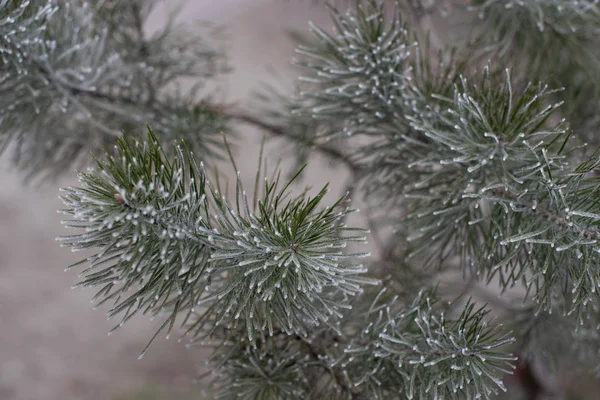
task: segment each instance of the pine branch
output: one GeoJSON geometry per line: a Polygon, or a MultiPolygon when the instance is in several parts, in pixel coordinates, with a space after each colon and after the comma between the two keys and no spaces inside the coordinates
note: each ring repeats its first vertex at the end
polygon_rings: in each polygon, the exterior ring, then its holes
{"type": "Polygon", "coordinates": [[[109,317],[119,319],[113,331],[139,313],[164,318],[158,333],[171,334],[178,323],[194,343],[214,346],[209,364],[218,398],[365,400],[403,398],[434,399],[491,398],[505,389],[502,378],[513,371],[518,357],[517,379],[531,397],[550,392],[548,381],[531,374],[533,362],[580,371],[598,370],[598,316],[600,276],[600,152],[581,162],[581,152],[572,144],[564,115],[576,118],[575,127],[594,126],[599,72],[595,46],[600,12],[596,1],[474,1],[480,19],[467,52],[440,51],[436,58],[427,41],[419,45],[405,22],[403,9],[409,7],[418,21],[422,10],[412,1],[388,9],[383,0],[357,0],[346,14],[331,6],[333,33],[311,24],[315,40],[302,43],[295,63],[306,71],[295,96],[265,95],[268,106],[256,113],[221,104],[203,95],[204,84],[226,69],[221,52],[173,22],[173,18],[156,35],[146,35],[144,25],[157,0],[115,1],[0,0],[0,151],[12,150],[16,164],[34,176],[55,175],[85,161],[80,155],[91,149],[109,148],[89,171],[79,173],[79,185],[62,190],[67,227],[77,229],[75,234],[59,238],[63,246],[92,253],[70,267],[83,268],[78,286],[96,288],[95,306],[110,303],[109,317]],[[259,188],[263,172],[259,163],[254,201],[249,202],[238,171],[233,194],[197,160],[227,154],[237,171],[230,147],[218,136],[236,121],[294,142],[296,160],[304,164],[314,150],[345,165],[352,173],[347,192],[360,191],[385,218],[380,225],[399,228],[390,241],[375,237],[383,255],[366,267],[357,260],[369,254],[344,250],[348,244],[366,242],[365,229],[346,227],[351,210],[347,194],[323,207],[327,186],[309,196],[308,189],[296,196],[290,193],[303,168],[287,182],[276,173],[259,188]],[[459,297],[476,294],[477,279],[497,282],[503,290],[522,284],[530,301],[518,308],[507,301],[490,301],[517,332],[518,345],[503,326],[487,319],[488,310],[471,301],[446,303],[434,287],[441,273],[458,267],[471,273],[459,297]],[[504,77],[487,67],[475,85],[469,66],[480,63],[482,55],[516,67],[504,77]],[[134,132],[145,121],[161,132],[162,145],[150,129],[146,140],[122,136],[119,131],[134,132]],[[199,81],[188,96],[171,88],[184,76],[199,81]],[[568,86],[563,92],[529,82],[548,79],[550,86],[568,86]]]}
{"type": "Polygon", "coordinates": [[[341,319],[341,333],[328,327],[314,329],[308,337],[290,336],[279,330],[251,344],[239,338],[241,332],[233,333],[215,347],[211,360],[213,383],[224,398],[233,398],[241,389],[246,396],[259,390],[278,398],[288,398],[274,395],[285,390],[289,380],[275,377],[294,370],[297,393],[287,393],[290,398],[315,399],[384,399],[391,398],[448,399],[471,398],[476,392],[486,399],[504,387],[499,379],[503,374],[512,372],[514,357],[499,349],[512,342],[513,338],[503,335],[501,326],[489,326],[483,318],[488,312],[481,309],[476,310],[471,302],[466,305],[462,314],[449,318],[451,309],[436,299],[435,293],[422,292],[414,299],[403,305],[385,289],[375,296],[370,307],[364,293],[358,300],[359,308],[351,312],[362,317],[341,319]]]}
{"type": "Polygon", "coordinates": [[[219,391],[216,398],[225,400],[242,398],[255,399],[294,399],[305,400],[309,391],[309,383],[304,368],[308,362],[302,359],[300,342],[291,338],[279,341],[277,337],[267,339],[259,348],[232,342],[224,346],[230,347],[216,355],[222,357],[213,357],[212,361],[215,366],[213,384],[219,391]]]}
{"type": "MultiPolygon", "coordinates": [[[[425,253],[429,263],[442,263],[450,257],[458,254],[462,266],[470,268],[478,274],[485,273],[488,279],[498,275],[501,287],[510,287],[521,280],[543,307],[549,309],[557,293],[574,292],[570,312],[577,312],[582,319],[597,299],[595,287],[600,281],[592,266],[596,264],[593,214],[595,183],[584,178],[596,167],[596,157],[578,168],[569,167],[564,149],[567,136],[561,127],[546,123],[557,106],[543,106],[543,97],[550,93],[544,88],[529,87],[520,95],[514,93],[508,75],[503,86],[495,84],[490,74],[486,71],[482,82],[470,89],[465,81],[455,90],[454,99],[438,98],[449,107],[445,113],[417,113],[417,117],[410,117],[413,127],[435,144],[419,147],[426,150],[413,165],[421,176],[404,189],[415,207],[408,218],[416,229],[409,239],[419,244],[412,256],[425,253]],[[578,209],[582,204],[587,204],[586,212],[578,209]]],[[[412,142],[404,149],[410,152],[412,142]]]]}
{"type": "MultiPolygon", "coordinates": [[[[530,66],[531,71],[538,71],[540,67],[546,69],[542,64],[542,58],[558,55],[557,47],[579,54],[579,59],[570,61],[585,63],[592,54],[585,46],[591,43],[599,28],[600,8],[595,0],[574,1],[570,0],[548,1],[525,0],[513,1],[492,1],[473,1],[469,9],[475,12],[481,21],[474,26],[473,40],[483,42],[492,50],[503,56],[509,53],[526,55],[530,51],[529,58],[536,63],[530,66]],[[543,51],[557,51],[553,54],[542,55],[543,51]],[[487,29],[487,40],[482,34],[482,29],[487,29]],[[555,48],[546,45],[552,41],[555,48]],[[584,48],[576,49],[577,45],[584,48]]],[[[557,61],[564,62],[564,58],[558,56],[557,61]]],[[[517,57],[512,59],[518,61],[517,57]]]]}
{"type": "MultiPolygon", "coordinates": [[[[291,135],[282,126],[273,125],[254,116],[246,113],[222,109],[221,113],[224,117],[239,121],[256,127],[262,129],[275,136],[290,139],[291,141],[295,141],[296,137],[291,135]]],[[[322,144],[310,143],[304,143],[307,145],[335,161],[340,162],[347,167],[352,172],[357,173],[358,167],[351,162],[348,157],[334,147],[322,144]]]]}
{"type": "Polygon", "coordinates": [[[301,46],[296,50],[299,56],[295,63],[307,70],[308,75],[299,79],[307,84],[299,94],[305,103],[298,111],[329,126],[328,135],[341,135],[366,134],[373,131],[378,125],[394,120],[397,116],[397,107],[403,103],[401,93],[408,80],[409,66],[407,62],[412,44],[411,38],[397,8],[390,18],[385,12],[383,2],[375,0],[356,3],[356,10],[343,15],[334,7],[330,7],[333,21],[335,25],[334,33],[330,34],[315,25],[310,26],[318,42],[318,47],[301,46]]]}
{"type": "Polygon", "coordinates": [[[246,398],[291,399],[318,399],[322,398],[341,399],[339,388],[346,388],[346,381],[329,367],[323,357],[321,345],[333,345],[337,339],[335,335],[324,335],[319,338],[317,332],[332,332],[326,328],[317,328],[310,338],[287,335],[284,331],[276,330],[272,336],[266,336],[252,344],[238,340],[239,333],[230,337],[215,347],[208,364],[212,367],[212,376],[211,385],[218,391],[217,398],[230,399],[242,397],[246,398]]]}
{"type": "Polygon", "coordinates": [[[401,205],[403,198],[401,189],[414,182],[420,171],[419,161],[427,156],[434,144],[431,140],[410,126],[409,116],[414,113],[418,113],[422,116],[428,114],[430,119],[435,119],[442,111],[443,104],[437,99],[452,97],[456,86],[460,84],[461,76],[467,74],[467,61],[458,57],[454,51],[438,53],[437,61],[433,59],[433,51],[428,43],[414,45],[412,56],[407,60],[410,66],[410,84],[402,93],[402,107],[396,107],[398,117],[391,123],[378,126],[378,132],[369,143],[361,147],[354,155],[353,160],[360,168],[361,185],[365,192],[365,197],[374,201],[380,206],[393,207],[401,205]]]}
{"type": "Polygon", "coordinates": [[[5,9],[8,14],[0,23],[0,51],[4,56],[0,62],[0,149],[10,148],[15,164],[33,177],[55,176],[74,166],[82,166],[87,161],[82,157],[87,151],[111,148],[121,131],[134,131],[147,122],[160,129],[170,139],[187,139],[198,154],[219,154],[221,131],[228,130],[227,121],[209,113],[206,107],[197,107],[197,97],[204,81],[221,72],[222,55],[195,35],[186,34],[171,24],[158,34],[146,40],[132,21],[146,17],[154,1],[137,0],[125,6],[116,3],[109,22],[104,8],[67,1],[56,4],[51,1],[20,2],[18,7],[5,9]],[[177,78],[193,76],[201,82],[186,95],[179,93],[169,96],[167,89],[177,78]],[[135,8],[132,4],[144,8],[143,12],[135,8]]]}
{"type": "MultiPolygon", "coordinates": [[[[112,69],[114,77],[102,84],[87,85],[82,83],[70,86],[54,78],[59,68],[54,64],[40,61],[37,54],[27,50],[27,43],[36,43],[33,39],[18,36],[8,44],[16,46],[10,51],[18,55],[20,71],[28,77],[34,72],[40,79],[51,84],[36,92],[37,97],[46,92],[48,100],[55,98],[49,91],[59,91],[64,103],[62,113],[56,114],[53,103],[35,104],[40,120],[32,127],[23,118],[29,119],[31,103],[25,102],[22,109],[13,102],[12,84],[6,87],[6,101],[12,104],[6,108],[4,147],[18,140],[27,143],[27,148],[16,153],[18,164],[36,173],[46,170],[50,164],[48,158],[57,152],[68,157],[57,157],[52,161],[59,170],[48,173],[58,174],[72,166],[65,161],[76,159],[86,149],[94,150],[110,146],[121,131],[137,130],[141,123],[148,122],[160,129],[170,140],[174,138],[188,139],[197,154],[212,154],[217,157],[221,141],[215,133],[229,131],[228,122],[232,119],[253,125],[279,136],[290,137],[283,127],[273,125],[252,115],[212,105],[207,101],[198,102],[195,98],[201,87],[195,88],[190,95],[168,95],[162,92],[161,87],[171,83],[175,78],[190,75],[196,78],[208,79],[213,77],[220,56],[193,35],[194,43],[185,39],[170,25],[149,40],[145,38],[141,24],[152,8],[154,1],[137,0],[126,6],[113,2],[106,3],[98,10],[71,7],[69,2],[59,6],[48,4],[33,21],[38,21],[41,45],[46,42],[41,33],[48,32],[46,19],[59,29],[67,18],[70,24],[88,24],[87,31],[80,35],[88,48],[97,50],[96,60],[110,59],[111,67],[105,66],[104,70],[112,69]],[[50,143],[59,148],[40,148],[42,139],[35,135],[44,135],[48,127],[53,125],[66,136],[50,143]],[[100,134],[92,140],[78,137],[81,124],[93,124],[100,134]],[[171,41],[176,41],[179,52],[164,51],[171,41]],[[86,42],[86,35],[93,39],[99,31],[103,42],[86,42]],[[100,28],[105,20],[109,30],[103,32],[100,28]],[[82,118],[75,116],[81,111],[88,117],[82,118]],[[72,123],[73,132],[63,132],[72,123]],[[119,18],[126,20],[123,24],[116,23],[119,18]],[[201,132],[192,139],[189,135],[201,132]]],[[[341,152],[331,146],[311,144],[329,157],[343,162],[352,169],[356,169],[341,152]]],[[[83,44],[73,44],[72,31],[65,31],[58,44],[66,51],[76,55],[83,44]]],[[[31,13],[38,9],[35,5],[24,3],[21,11],[11,17],[15,24],[26,25],[24,11],[31,13]]],[[[68,67],[72,69],[78,60],[70,58],[68,67]]],[[[20,32],[8,25],[5,32],[20,32]]],[[[9,71],[9,77],[18,77],[20,73],[9,71]]],[[[85,67],[98,75],[97,67],[85,67]]],[[[51,31],[50,39],[58,39],[51,31]]],[[[28,34],[35,33],[35,29],[28,29],[28,34]]],[[[2,39],[7,41],[12,36],[8,35],[2,39]]]]}
{"type": "Polygon", "coordinates": [[[264,193],[256,210],[250,210],[247,198],[238,178],[233,206],[208,179],[201,163],[198,167],[193,154],[177,146],[174,160],[167,160],[156,136],[150,131],[147,143],[119,138],[117,158],[108,155],[97,163],[99,170],[80,174],[80,187],[67,188],[62,198],[67,207],[63,212],[75,218],[64,223],[69,227],[85,229],[85,233],[60,238],[62,244],[76,250],[97,249],[97,253],[72,266],[89,265],[79,286],[101,287],[95,298],[102,302],[113,301],[115,306],[108,312],[111,317],[124,312],[121,324],[138,312],[156,315],[166,311],[169,334],[179,312],[186,313],[190,323],[188,332],[199,338],[209,335],[219,326],[233,329],[239,325],[244,327],[250,340],[265,329],[272,334],[275,325],[289,333],[307,334],[307,327],[341,317],[339,310],[348,308],[348,298],[360,292],[363,285],[374,281],[358,276],[367,270],[361,265],[352,264],[352,260],[367,255],[363,253],[344,254],[340,251],[347,243],[365,241],[364,236],[340,235],[361,229],[347,227],[338,221],[355,210],[343,206],[346,200],[343,196],[330,207],[319,210],[326,188],[313,198],[289,198],[288,188],[300,172],[280,189],[279,177],[273,181],[265,180],[264,193]]]}
{"type": "Polygon", "coordinates": [[[515,358],[498,349],[514,341],[508,335],[503,335],[500,326],[491,327],[483,320],[487,312],[482,308],[476,309],[473,303],[467,302],[461,315],[454,318],[448,317],[441,303],[436,302],[434,293],[421,292],[412,303],[396,312],[395,298],[388,303],[376,298],[368,314],[368,324],[360,334],[344,351],[346,355],[340,365],[346,370],[351,385],[360,389],[364,398],[384,399],[399,393],[409,399],[430,399],[445,398],[452,399],[481,397],[489,399],[500,390],[506,390],[500,378],[503,374],[512,372],[512,362],[515,358]]]}
{"type": "Polygon", "coordinates": [[[597,110],[598,105],[596,100],[600,88],[598,84],[600,73],[596,39],[600,30],[600,8],[595,0],[576,1],[570,0],[546,1],[529,0],[521,1],[493,1],[476,1],[469,7],[478,18],[467,20],[465,26],[470,27],[471,42],[468,51],[473,54],[479,54],[483,60],[496,59],[503,65],[510,66],[515,72],[516,82],[523,85],[532,80],[544,80],[554,87],[566,89],[559,96],[567,102],[561,113],[567,116],[575,130],[588,142],[598,144],[595,135],[589,132],[595,131],[598,125],[597,110]]]}

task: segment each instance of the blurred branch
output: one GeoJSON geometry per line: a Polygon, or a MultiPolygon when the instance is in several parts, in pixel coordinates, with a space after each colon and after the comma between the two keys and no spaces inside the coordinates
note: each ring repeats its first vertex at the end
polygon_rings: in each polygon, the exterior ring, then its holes
{"type": "MultiPolygon", "coordinates": [[[[271,124],[253,116],[239,111],[230,111],[225,109],[221,109],[221,115],[228,118],[254,126],[260,129],[265,130],[277,137],[286,137],[293,140],[286,134],[285,130],[278,126],[271,124]]],[[[354,175],[358,170],[358,166],[353,163],[339,150],[330,146],[319,144],[314,144],[314,149],[336,161],[343,163],[354,175]]]]}

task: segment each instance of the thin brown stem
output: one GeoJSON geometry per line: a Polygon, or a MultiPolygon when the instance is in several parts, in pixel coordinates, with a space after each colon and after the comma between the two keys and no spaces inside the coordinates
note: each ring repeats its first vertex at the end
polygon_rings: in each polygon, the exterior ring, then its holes
{"type": "MultiPolygon", "coordinates": [[[[260,119],[246,113],[238,111],[233,111],[222,109],[221,112],[223,116],[248,124],[267,131],[271,134],[278,137],[284,137],[291,138],[287,134],[285,130],[278,126],[270,124],[260,119]]],[[[351,172],[355,174],[358,170],[358,167],[350,161],[348,159],[344,154],[337,149],[330,146],[317,144],[313,144],[316,150],[334,160],[341,162],[348,167],[351,172]]]]}
{"type": "Polygon", "coordinates": [[[595,240],[600,237],[600,231],[591,227],[580,227],[573,225],[571,226],[568,219],[552,211],[531,202],[526,201],[522,198],[506,190],[499,189],[494,192],[499,195],[508,199],[527,209],[531,213],[537,215],[546,220],[553,223],[562,229],[568,229],[578,233],[585,238],[591,240],[595,240]]]}

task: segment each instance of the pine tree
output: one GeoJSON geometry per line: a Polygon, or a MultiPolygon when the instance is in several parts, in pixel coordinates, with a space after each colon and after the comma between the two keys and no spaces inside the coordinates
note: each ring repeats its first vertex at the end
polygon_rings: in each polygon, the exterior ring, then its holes
{"type": "Polygon", "coordinates": [[[109,316],[119,319],[116,330],[136,314],[150,314],[164,321],[156,335],[180,332],[190,343],[211,347],[209,382],[219,399],[491,399],[506,391],[510,381],[531,399],[553,394],[546,377],[536,373],[534,365],[544,365],[550,377],[568,369],[580,374],[600,373],[600,244],[600,164],[597,111],[600,97],[600,53],[596,44],[600,26],[600,5],[597,0],[474,0],[466,6],[438,7],[415,1],[356,0],[329,5],[333,28],[310,25],[310,36],[299,42],[294,62],[302,72],[292,95],[269,90],[256,97],[263,107],[250,113],[217,102],[201,89],[230,68],[224,54],[210,41],[210,32],[170,24],[150,38],[141,27],[158,0],[0,0],[0,148],[29,181],[38,182],[90,164],[88,152],[94,153],[93,166],[78,173],[79,185],[62,190],[64,224],[77,232],[58,238],[61,245],[92,254],[69,267],[81,271],[80,287],[95,287],[95,305],[110,304],[109,316]],[[296,173],[287,178],[280,170],[267,170],[261,153],[256,171],[238,171],[230,142],[236,143],[234,123],[252,124],[295,145],[296,173]],[[319,152],[344,165],[351,173],[352,189],[331,203],[324,201],[328,189],[298,191],[295,187],[313,152],[319,152]],[[209,165],[216,159],[228,159],[237,175],[230,189],[209,165]],[[348,216],[356,212],[349,197],[359,197],[366,203],[366,226],[347,226],[348,216]],[[423,22],[444,17],[452,40],[444,41],[423,22]],[[257,175],[253,197],[241,184],[241,174],[257,175]],[[185,95],[176,85],[180,78],[193,78],[198,84],[185,95]]]}

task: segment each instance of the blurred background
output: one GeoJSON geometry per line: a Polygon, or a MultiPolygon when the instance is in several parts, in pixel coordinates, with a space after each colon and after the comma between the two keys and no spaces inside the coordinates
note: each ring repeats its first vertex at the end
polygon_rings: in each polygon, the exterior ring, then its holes
{"type": "MultiPolygon", "coordinates": [[[[200,349],[186,349],[183,343],[178,343],[176,334],[169,340],[159,336],[143,359],[138,360],[139,355],[160,324],[143,317],[132,319],[126,326],[109,337],[107,333],[116,323],[105,318],[106,307],[93,311],[90,301],[94,291],[70,288],[77,282],[77,271],[62,272],[65,267],[81,258],[56,242],[54,237],[70,233],[60,225],[61,215],[55,211],[61,207],[58,189],[75,184],[75,172],[57,182],[48,182],[40,188],[25,187],[18,171],[10,171],[6,157],[0,159],[0,389],[0,400],[153,400],[198,398],[203,386],[192,382],[201,371],[206,354],[200,349]]],[[[168,0],[154,10],[145,27],[148,33],[161,26],[168,16],[168,10],[179,4],[183,7],[177,20],[188,23],[206,21],[223,27],[219,37],[226,49],[233,71],[218,83],[221,99],[247,105],[251,93],[263,82],[290,88],[294,76],[290,64],[295,45],[284,32],[291,29],[308,33],[308,20],[330,27],[328,14],[322,5],[315,5],[312,1],[264,0],[196,0],[178,1],[168,0]]],[[[244,151],[236,151],[237,161],[247,187],[252,187],[257,163],[261,132],[249,127],[240,127],[238,144],[244,151]]],[[[333,196],[341,193],[345,171],[330,168],[327,161],[313,159],[304,181],[316,186],[331,182],[333,196]]],[[[271,159],[279,158],[277,142],[270,142],[266,155],[271,159]]],[[[231,167],[224,165],[224,173],[231,175],[231,167]]]]}

